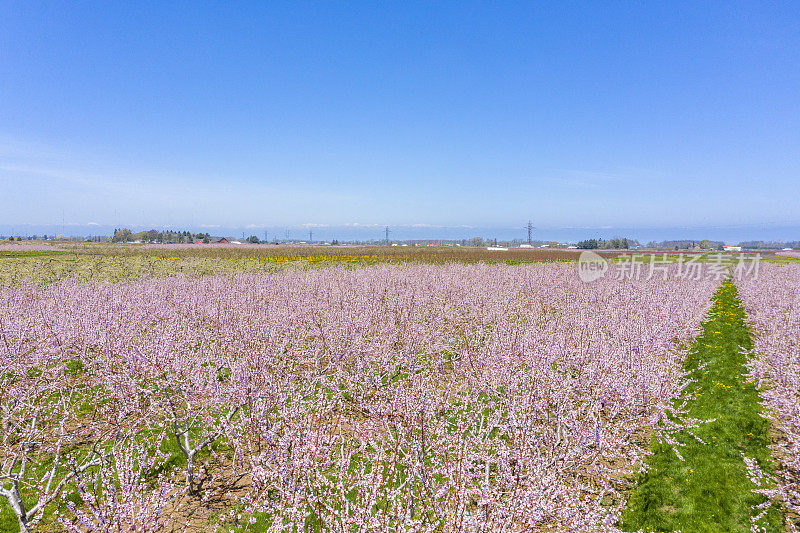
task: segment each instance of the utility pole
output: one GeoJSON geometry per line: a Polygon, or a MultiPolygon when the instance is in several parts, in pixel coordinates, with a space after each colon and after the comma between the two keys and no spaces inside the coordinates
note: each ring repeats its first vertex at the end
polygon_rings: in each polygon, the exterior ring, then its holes
{"type": "Polygon", "coordinates": [[[385,229],[385,237],[386,245],[390,244],[389,243],[389,232],[390,234],[389,226],[386,226],[385,229]]]}
{"type": "Polygon", "coordinates": [[[527,225],[528,237],[528,245],[532,245],[532,233],[533,229],[534,229],[531,221],[529,220],[527,225]]]}

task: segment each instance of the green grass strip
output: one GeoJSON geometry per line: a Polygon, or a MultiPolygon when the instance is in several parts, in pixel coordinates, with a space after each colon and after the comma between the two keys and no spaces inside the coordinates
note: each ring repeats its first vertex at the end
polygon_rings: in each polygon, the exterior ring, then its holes
{"type": "Polygon", "coordinates": [[[69,254],[74,255],[76,254],[74,252],[54,250],[0,250],[0,258],[44,258],[52,256],[61,256],[69,254]]]}
{"type": "MultiPolygon", "coordinates": [[[[685,367],[696,381],[687,390],[690,396],[689,416],[704,420],[715,418],[714,422],[703,425],[694,432],[706,445],[687,435],[681,435],[678,441],[684,444],[679,450],[685,461],[681,461],[669,445],[653,442],[654,454],[648,458],[649,471],[640,475],[622,517],[621,528],[627,531],[729,532],[750,531],[751,515],[758,514],[752,509],[766,500],[763,496],[753,493],[754,485],[748,478],[741,454],[755,459],[763,470],[773,472],[769,450],[768,421],[760,416],[761,408],[756,388],[744,379],[746,356],[741,353],[741,348],[751,349],[751,339],[744,321],[744,313],[734,284],[728,279],[715,294],[712,312],[685,363],[685,367]]],[[[767,532],[783,532],[783,517],[774,504],[765,517],[757,522],[767,532]]]]}

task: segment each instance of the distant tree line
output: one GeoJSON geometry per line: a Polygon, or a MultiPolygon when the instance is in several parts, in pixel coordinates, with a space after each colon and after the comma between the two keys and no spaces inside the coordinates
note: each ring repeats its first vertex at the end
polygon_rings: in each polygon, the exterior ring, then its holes
{"type": "Polygon", "coordinates": [[[35,234],[33,235],[24,237],[20,236],[15,237],[11,236],[6,237],[4,236],[0,236],[0,239],[5,240],[13,241],[34,240],[45,240],[66,239],[66,237],[62,236],[57,237],[53,235],[48,236],[47,234],[40,236],[35,234]]]}
{"type": "MultiPolygon", "coordinates": [[[[424,240],[426,239],[407,241],[399,241],[397,242],[429,244],[428,243],[447,245],[452,245],[454,244],[462,246],[481,247],[492,246],[515,247],[524,244],[528,245],[527,241],[519,239],[505,240],[500,240],[496,238],[486,239],[482,237],[473,237],[469,239],[453,240],[424,240]]],[[[530,244],[533,247],[564,247],[565,245],[556,241],[533,240],[530,244]]]]}
{"type": "Polygon", "coordinates": [[[164,231],[150,230],[134,233],[129,228],[122,228],[120,229],[115,229],[112,242],[132,242],[155,243],[188,243],[188,244],[200,242],[209,244],[211,237],[209,233],[192,233],[188,231],[176,231],[168,230],[164,231]]]}
{"type": "Polygon", "coordinates": [[[648,247],[653,248],[675,250],[723,250],[724,246],[724,243],[720,241],[713,241],[706,239],[701,240],[669,240],[658,242],[652,241],[648,243],[648,247]]]}
{"type": "Polygon", "coordinates": [[[621,238],[613,238],[609,240],[599,239],[589,239],[581,241],[577,243],[577,248],[582,249],[627,249],[640,246],[639,242],[633,239],[621,238]]]}
{"type": "Polygon", "coordinates": [[[41,235],[33,234],[35,235],[21,236],[10,236],[0,235],[0,241],[49,241],[68,241],[75,242],[79,241],[96,242],[108,241],[110,239],[104,236],[90,235],[83,237],[76,236],[52,235],[45,234],[40,236],[41,235]]]}
{"type": "Polygon", "coordinates": [[[785,248],[800,249],[800,241],[791,241],[787,242],[773,241],[747,241],[739,243],[742,248],[753,249],[781,249],[785,248]]]}

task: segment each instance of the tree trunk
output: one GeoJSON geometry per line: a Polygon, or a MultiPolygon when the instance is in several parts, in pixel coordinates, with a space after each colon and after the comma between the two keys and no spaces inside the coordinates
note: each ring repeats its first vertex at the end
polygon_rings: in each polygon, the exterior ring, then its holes
{"type": "Polygon", "coordinates": [[[23,517],[18,517],[19,525],[20,529],[20,533],[30,533],[32,530],[28,527],[27,522],[28,521],[22,518],[23,517]]]}
{"type": "Polygon", "coordinates": [[[190,493],[194,493],[194,461],[195,451],[192,451],[186,454],[187,464],[187,481],[188,489],[190,493]]]}

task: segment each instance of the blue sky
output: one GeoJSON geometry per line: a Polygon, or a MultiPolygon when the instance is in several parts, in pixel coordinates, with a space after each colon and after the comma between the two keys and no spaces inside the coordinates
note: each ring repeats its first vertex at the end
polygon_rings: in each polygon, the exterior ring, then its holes
{"type": "Polygon", "coordinates": [[[0,2],[0,228],[67,225],[77,232],[120,224],[135,227],[287,228],[372,228],[388,224],[398,228],[461,229],[467,234],[497,228],[521,228],[529,218],[545,233],[577,228],[615,232],[622,228],[711,230],[742,227],[763,228],[765,237],[800,238],[800,3],[656,2],[535,3],[177,2],[49,2],[0,2]]]}

